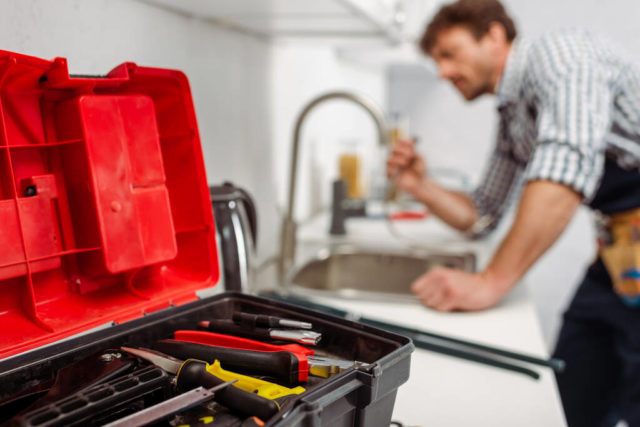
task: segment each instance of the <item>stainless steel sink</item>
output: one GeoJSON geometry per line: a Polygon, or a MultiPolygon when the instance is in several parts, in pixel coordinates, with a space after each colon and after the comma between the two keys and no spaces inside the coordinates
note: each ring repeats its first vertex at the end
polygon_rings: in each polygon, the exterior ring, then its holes
{"type": "Polygon", "coordinates": [[[324,294],[329,293],[347,297],[373,299],[414,300],[409,287],[416,278],[432,268],[439,266],[475,271],[476,258],[474,253],[417,253],[367,250],[360,250],[352,248],[341,248],[330,250],[324,250],[293,273],[290,280],[291,290],[295,292],[310,293],[316,292],[324,294]]]}

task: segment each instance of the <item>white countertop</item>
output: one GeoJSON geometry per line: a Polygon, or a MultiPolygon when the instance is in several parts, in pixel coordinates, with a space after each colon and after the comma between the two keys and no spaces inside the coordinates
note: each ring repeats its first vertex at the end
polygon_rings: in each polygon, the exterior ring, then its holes
{"type": "MultiPolygon", "coordinates": [[[[410,378],[398,391],[392,419],[402,422],[404,426],[566,426],[552,370],[548,368],[512,361],[541,373],[541,379],[535,380],[521,374],[423,350],[417,348],[412,355],[410,378]]],[[[466,313],[439,313],[414,303],[360,301],[323,297],[318,301],[364,315],[429,331],[543,357],[548,357],[533,306],[524,285],[520,284],[496,307],[482,312],[466,313]]],[[[298,259],[303,259],[324,243],[338,244],[349,243],[390,247],[406,245],[393,238],[383,220],[349,219],[347,223],[348,236],[328,238],[328,217],[322,216],[300,228],[298,235],[298,259]]],[[[451,250],[472,250],[478,254],[480,266],[484,265],[491,254],[495,239],[489,242],[466,242],[456,233],[449,230],[437,220],[430,218],[426,220],[397,222],[397,230],[416,240],[427,242],[430,247],[451,250]]]]}
{"type": "MultiPolygon", "coordinates": [[[[392,419],[402,422],[404,426],[531,426],[565,426],[565,422],[553,374],[550,369],[516,361],[512,362],[532,369],[542,375],[538,381],[524,375],[416,348],[411,358],[410,378],[398,391],[392,419]]],[[[533,307],[522,285],[495,309],[474,313],[439,313],[416,304],[340,300],[335,298],[322,298],[317,301],[370,317],[425,330],[542,357],[547,356],[533,307]]]]}

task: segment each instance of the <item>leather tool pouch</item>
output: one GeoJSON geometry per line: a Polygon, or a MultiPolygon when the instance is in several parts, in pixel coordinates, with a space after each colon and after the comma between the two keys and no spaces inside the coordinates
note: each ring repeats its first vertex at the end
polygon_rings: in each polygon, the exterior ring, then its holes
{"type": "Polygon", "coordinates": [[[633,210],[613,214],[606,218],[605,223],[598,224],[598,237],[599,254],[613,282],[614,290],[628,306],[640,306],[640,209],[633,210]]]}

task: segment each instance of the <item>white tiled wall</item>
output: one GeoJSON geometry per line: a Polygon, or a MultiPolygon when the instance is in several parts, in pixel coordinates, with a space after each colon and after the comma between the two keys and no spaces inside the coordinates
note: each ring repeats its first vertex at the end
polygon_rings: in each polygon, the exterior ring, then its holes
{"type": "MultiPolygon", "coordinates": [[[[274,44],[274,70],[271,81],[272,114],[274,126],[273,137],[277,186],[282,207],[288,198],[292,140],[295,122],[300,112],[308,102],[320,95],[333,90],[352,91],[367,96],[382,108],[385,102],[385,79],[383,74],[345,63],[337,59],[333,49],[316,44],[302,45],[295,43],[280,42],[274,44]]],[[[297,175],[296,208],[295,216],[302,220],[308,217],[312,211],[327,206],[330,200],[330,183],[337,175],[338,154],[352,143],[360,146],[363,154],[372,153],[370,149],[376,146],[377,136],[373,122],[361,107],[343,100],[332,100],[316,107],[308,116],[303,126],[297,175]]]]}

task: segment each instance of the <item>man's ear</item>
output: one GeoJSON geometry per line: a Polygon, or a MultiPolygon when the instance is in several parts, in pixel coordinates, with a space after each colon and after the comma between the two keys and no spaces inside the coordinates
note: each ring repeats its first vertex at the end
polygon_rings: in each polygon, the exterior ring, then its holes
{"type": "Polygon", "coordinates": [[[506,31],[504,26],[498,22],[493,21],[490,25],[485,37],[488,37],[492,42],[502,44],[506,43],[507,41],[506,31]]]}

